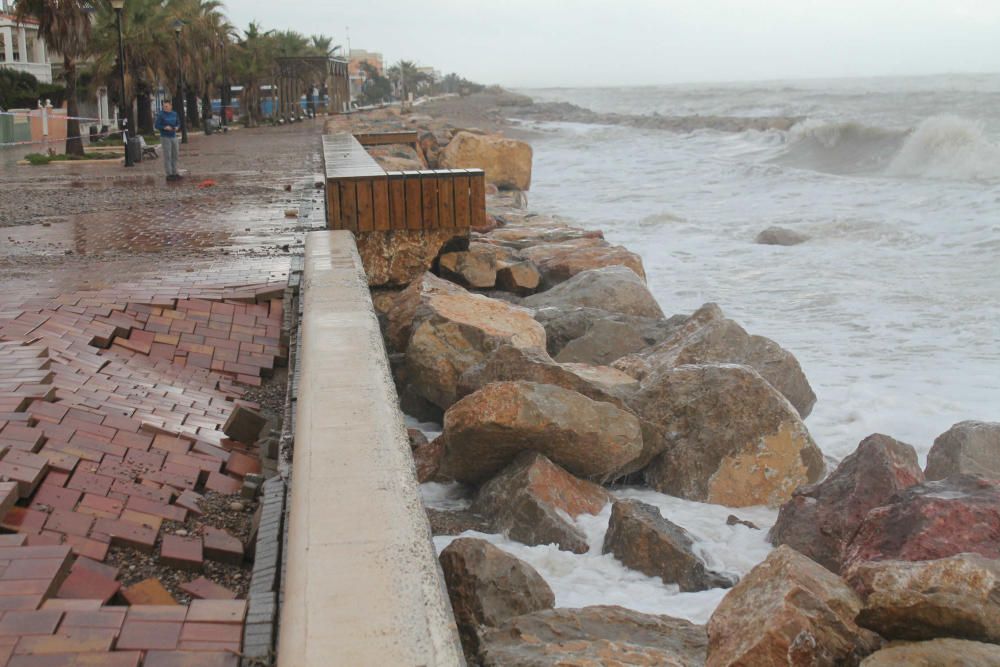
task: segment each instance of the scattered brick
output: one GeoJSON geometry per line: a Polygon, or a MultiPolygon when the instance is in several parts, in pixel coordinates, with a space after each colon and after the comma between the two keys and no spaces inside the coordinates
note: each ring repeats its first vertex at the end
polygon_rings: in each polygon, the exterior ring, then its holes
{"type": "Polygon", "coordinates": [[[69,575],[58,590],[57,597],[67,599],[99,599],[105,604],[118,592],[121,586],[119,582],[87,568],[73,568],[69,575]]]}
{"type": "Polygon", "coordinates": [[[176,605],[177,602],[161,583],[157,579],[149,578],[132,585],[126,588],[122,589],[121,593],[129,605],[176,605]]]}
{"type": "Polygon", "coordinates": [[[217,561],[232,564],[241,564],[244,557],[244,545],[239,539],[233,536],[223,529],[206,526],[203,530],[204,553],[206,558],[217,561]]]}
{"type": "Polygon", "coordinates": [[[236,593],[204,577],[200,577],[192,581],[181,584],[180,589],[189,595],[194,599],[207,599],[230,600],[236,599],[236,593]]]}
{"type": "Polygon", "coordinates": [[[181,569],[192,570],[196,571],[201,569],[204,561],[202,538],[183,537],[171,534],[163,536],[159,561],[164,564],[181,569]]]}
{"type": "Polygon", "coordinates": [[[205,483],[205,489],[225,495],[231,495],[239,493],[241,488],[241,482],[238,480],[221,473],[210,473],[205,483]]]}
{"type": "Polygon", "coordinates": [[[178,642],[183,624],[179,622],[149,621],[132,620],[129,614],[126,618],[119,635],[116,646],[120,650],[171,650],[177,647],[178,642]]]}
{"type": "Polygon", "coordinates": [[[247,605],[246,600],[193,600],[188,608],[186,619],[188,622],[211,623],[242,623],[246,617],[247,605]]]}
{"type": "Polygon", "coordinates": [[[249,444],[255,443],[266,424],[266,419],[256,411],[242,406],[236,406],[228,418],[222,430],[227,436],[235,440],[249,444]]]}

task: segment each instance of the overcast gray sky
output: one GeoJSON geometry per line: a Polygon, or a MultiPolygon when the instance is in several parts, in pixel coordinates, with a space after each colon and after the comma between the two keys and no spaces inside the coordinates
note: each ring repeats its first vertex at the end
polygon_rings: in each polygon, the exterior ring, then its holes
{"type": "Polygon", "coordinates": [[[254,19],[268,28],[294,29],[307,34],[324,33],[345,44],[349,25],[351,46],[383,52],[389,63],[405,58],[486,83],[521,86],[635,85],[686,82],[1000,71],[1000,0],[488,0],[357,0],[353,2],[228,0],[228,16],[241,29],[254,19]]]}

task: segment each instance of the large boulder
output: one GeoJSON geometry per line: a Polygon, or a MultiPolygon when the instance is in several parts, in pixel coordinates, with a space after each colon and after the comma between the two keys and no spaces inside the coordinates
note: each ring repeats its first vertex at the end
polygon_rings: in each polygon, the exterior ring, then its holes
{"type": "Polygon", "coordinates": [[[864,607],[856,619],[858,623],[891,640],[919,640],[949,637],[1000,643],[1000,561],[973,554],[960,554],[947,558],[928,561],[885,561],[860,563],[847,573],[847,580],[862,597],[864,607]]]}
{"type": "Polygon", "coordinates": [[[861,667],[996,667],[1000,664],[1000,646],[992,644],[956,639],[936,639],[931,641],[897,644],[884,648],[868,657],[861,663],[861,667]]]}
{"type": "Polygon", "coordinates": [[[736,365],[693,365],[660,368],[644,379],[629,403],[643,422],[645,448],[641,457],[628,468],[636,469],[647,461],[652,461],[645,469],[645,480],[655,490],[687,499],[737,507],[763,504],[776,507],[788,500],[794,490],[800,486],[818,481],[824,471],[823,458],[794,407],[752,368],[736,365]]]}
{"type": "Polygon", "coordinates": [[[610,312],[601,308],[542,308],[535,311],[535,318],[546,328],[547,348],[552,357],[562,357],[568,361],[597,364],[605,364],[663,341],[681,324],[689,318],[682,316],[674,316],[668,319],[633,316],[610,312]],[[577,340],[581,341],[563,356],[563,351],[577,340]]]}
{"type": "Polygon", "coordinates": [[[514,249],[524,249],[545,244],[558,243],[580,239],[603,239],[603,233],[598,230],[585,230],[567,225],[554,220],[533,214],[528,214],[522,220],[511,223],[490,232],[483,240],[514,249]]]}
{"type": "Polygon", "coordinates": [[[642,452],[642,437],[636,416],[607,403],[595,401],[577,392],[553,385],[518,381],[492,383],[458,401],[445,412],[444,423],[445,452],[441,472],[461,482],[481,483],[507,465],[522,451],[537,451],[579,477],[603,481],[642,452]]]}
{"type": "Polygon", "coordinates": [[[364,267],[369,286],[406,286],[429,270],[443,247],[450,241],[464,234],[458,230],[392,230],[388,231],[363,231],[354,233],[360,258],[364,267]]]}
{"type": "Polygon", "coordinates": [[[501,290],[524,296],[534,293],[540,287],[541,275],[538,269],[531,261],[525,261],[505,262],[498,266],[496,274],[496,287],[501,290]]]}
{"type": "MultiPolygon", "coordinates": [[[[386,311],[387,326],[384,334],[390,351],[405,352],[415,323],[418,323],[418,315],[421,320],[432,310],[426,307],[434,297],[447,294],[458,295],[466,294],[465,290],[451,282],[440,278],[430,273],[423,273],[406,288],[397,294],[386,311]]],[[[379,301],[385,301],[386,297],[382,296],[379,301]]]]}
{"type": "Polygon", "coordinates": [[[887,504],[895,493],[923,481],[923,474],[918,464],[916,451],[911,446],[884,435],[875,434],[863,440],[852,454],[845,458],[833,473],[820,483],[798,488],[790,500],[781,507],[777,520],[768,536],[773,545],[786,544],[834,572],[839,572],[844,548],[869,510],[887,504]]]}
{"type": "Polygon", "coordinates": [[[639,571],[651,576],[659,576],[666,584],[677,584],[682,592],[690,592],[706,590],[712,588],[729,588],[734,582],[729,577],[709,570],[693,551],[693,540],[686,530],[664,518],[656,507],[637,500],[618,500],[613,505],[608,528],[603,545],[603,553],[610,553],[631,569],[639,571]]]}
{"type": "Polygon", "coordinates": [[[709,303],[697,311],[681,326],[675,329],[670,336],[656,346],[618,360],[614,366],[640,379],[659,367],[692,364],[727,363],[740,364],[752,367],[793,404],[803,418],[807,417],[816,401],[816,397],[796,358],[772,340],[761,336],[750,335],[734,321],[726,318],[717,304],[709,303]]]}
{"type": "Polygon", "coordinates": [[[894,495],[890,502],[869,512],[845,549],[843,565],[844,571],[863,561],[892,560],[918,561],[944,558],[961,553],[976,553],[988,558],[1000,558],[1000,481],[969,475],[955,475],[948,478],[912,486],[894,495]]]}
{"type": "Polygon", "coordinates": [[[583,237],[555,243],[546,243],[526,248],[520,252],[522,257],[533,262],[542,274],[542,286],[546,289],[566,280],[581,272],[609,266],[624,266],[631,269],[641,278],[646,280],[641,258],[636,254],[621,246],[612,246],[601,238],[583,237]]]}
{"type": "Polygon", "coordinates": [[[495,256],[491,253],[478,251],[477,247],[485,244],[472,244],[468,250],[443,253],[438,260],[439,270],[442,276],[463,286],[479,289],[490,289],[496,284],[497,276],[497,265],[495,256]]]}
{"type": "Polygon", "coordinates": [[[724,597],[708,623],[709,644],[707,666],[712,667],[746,666],[761,667],[775,666],[830,667],[836,665],[857,665],[862,658],[879,648],[881,641],[877,635],[857,625],[854,620],[861,609],[861,601],[852,589],[840,578],[789,547],[783,546],[771,553],[767,559],[752,570],[724,597]]]}
{"type": "Polygon", "coordinates": [[[957,424],[936,439],[927,457],[926,476],[928,480],[936,480],[960,473],[976,474],[1000,480],[1000,423],[965,421],[957,424]]]}
{"type": "Polygon", "coordinates": [[[444,549],[439,557],[461,640],[467,656],[475,656],[478,652],[478,627],[483,626],[494,626],[511,617],[554,607],[555,599],[553,591],[533,567],[482,539],[459,538],[444,549]]]}
{"type": "Polygon", "coordinates": [[[584,513],[598,514],[611,498],[602,487],[576,478],[541,455],[533,452],[524,452],[511,464],[479,490],[470,508],[472,512],[488,517],[494,529],[516,540],[529,545],[557,544],[559,549],[585,554],[589,548],[586,537],[567,517],[572,518],[584,513]]]}
{"type": "Polygon", "coordinates": [[[629,268],[622,266],[611,266],[580,272],[569,279],[544,292],[532,295],[523,300],[524,305],[535,309],[550,307],[564,309],[580,307],[589,308],[599,308],[612,312],[643,317],[662,318],[663,312],[646,286],[645,281],[629,268]]]}
{"type": "Polygon", "coordinates": [[[531,613],[509,619],[496,628],[486,630],[481,637],[480,659],[484,667],[555,667],[582,666],[621,667],[641,665],[664,667],[698,667],[704,664],[706,645],[705,628],[688,621],[667,616],[645,614],[616,606],[593,606],[576,609],[555,609],[531,613]]]}
{"type": "Polygon", "coordinates": [[[625,408],[623,398],[638,388],[638,382],[620,371],[606,366],[591,366],[580,364],[560,364],[551,359],[543,349],[523,349],[503,344],[480,363],[463,373],[458,388],[459,396],[463,397],[478,390],[491,383],[521,380],[559,386],[582,394],[596,401],[606,402],[625,408]]]}
{"type": "Polygon", "coordinates": [[[545,349],[545,331],[531,316],[528,311],[504,302],[479,295],[463,293],[433,293],[416,313],[410,339],[406,349],[406,371],[408,381],[417,394],[443,409],[448,409],[457,399],[457,385],[462,373],[483,360],[487,355],[503,343],[517,347],[545,349]]]}
{"type": "Polygon", "coordinates": [[[464,168],[480,168],[485,170],[486,180],[502,189],[529,190],[531,181],[532,159],[532,148],[528,143],[505,138],[497,135],[484,135],[463,131],[457,133],[438,155],[438,164],[443,169],[464,168]]]}
{"type": "Polygon", "coordinates": [[[808,236],[792,230],[775,226],[772,226],[760,232],[755,238],[755,243],[760,244],[768,245],[791,246],[803,243],[809,239],[808,236]]]}

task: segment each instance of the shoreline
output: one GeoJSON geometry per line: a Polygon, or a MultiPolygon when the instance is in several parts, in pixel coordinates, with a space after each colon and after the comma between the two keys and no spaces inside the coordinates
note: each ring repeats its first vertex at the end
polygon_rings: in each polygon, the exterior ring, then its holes
{"type": "MultiPolygon", "coordinates": [[[[730,609],[759,594],[760,570],[771,564],[807,578],[819,576],[811,557],[837,572],[846,542],[832,546],[808,532],[819,526],[797,508],[794,493],[812,494],[839,517],[845,502],[842,479],[878,469],[880,452],[900,450],[908,476],[859,501],[872,510],[894,499],[893,492],[924,481],[912,447],[883,436],[863,441],[856,452],[824,472],[823,457],[803,423],[816,399],[796,359],[779,344],[746,331],[711,303],[683,316],[662,312],[646,287],[641,257],[559,216],[534,213],[520,193],[491,191],[486,203],[491,225],[472,232],[468,242],[441,252],[432,271],[402,289],[372,289],[404,411],[411,418],[443,425],[443,433],[410,429],[413,452],[426,507],[443,564],[457,558],[506,558],[540,576],[556,607],[585,607],[571,612],[592,611],[610,623],[617,605],[707,623],[708,655],[725,643],[711,628],[718,616],[738,625],[730,609]],[[608,424],[624,428],[598,448],[617,446],[631,421],[641,427],[640,448],[603,467],[583,453],[551,445],[566,434],[590,440],[608,424]],[[659,552],[669,531],[679,531],[685,562],[695,570],[666,575],[659,552]],[[537,273],[534,283],[499,283],[498,274],[526,265],[537,273]],[[565,410],[572,416],[558,427],[530,415],[555,415],[565,410]],[[511,443],[542,455],[506,454],[511,443]],[[591,410],[611,411],[593,427],[591,410]],[[829,499],[828,484],[842,495],[829,499]],[[706,394],[712,407],[698,405],[706,394]]],[[[514,137],[519,130],[482,100],[451,117],[439,106],[424,105],[408,118],[384,111],[358,120],[368,129],[419,128],[422,144],[415,152],[391,149],[374,156],[387,168],[394,160],[427,161],[463,129],[514,137]]],[[[445,573],[468,656],[492,665],[490,651],[524,650],[499,637],[536,614],[518,616],[484,632],[470,632],[459,590],[468,584],[446,564],[445,573]]],[[[847,619],[843,628],[861,656],[874,652],[882,641],[847,619]]],[[[947,478],[961,496],[968,483],[947,478]]],[[[854,596],[847,583],[834,576],[844,595],[854,596]]],[[[705,654],[697,648],[689,664],[701,664],[705,654]]],[[[752,602],[742,615],[753,616],[758,606],[752,602]]],[[[462,100],[446,100],[453,110],[462,100]]]]}

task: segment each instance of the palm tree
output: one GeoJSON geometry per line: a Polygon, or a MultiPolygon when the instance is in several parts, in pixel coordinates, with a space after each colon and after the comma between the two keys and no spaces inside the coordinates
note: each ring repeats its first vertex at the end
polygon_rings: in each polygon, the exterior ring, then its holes
{"type": "Polygon", "coordinates": [[[78,79],[77,63],[89,53],[89,43],[91,32],[90,14],[93,7],[85,0],[19,0],[15,8],[15,17],[20,24],[31,18],[39,22],[39,35],[51,50],[61,53],[63,57],[63,74],[66,84],[67,116],[67,136],[65,150],[67,154],[83,156],[84,152],[79,123],[75,118],[79,116],[77,83],[78,79]]]}
{"type": "Polygon", "coordinates": [[[242,106],[247,115],[247,125],[254,128],[259,124],[260,108],[260,85],[270,78],[272,71],[274,48],[271,31],[263,32],[259,24],[252,21],[245,30],[243,38],[239,40],[233,61],[235,71],[243,85],[242,106]]]}
{"type": "Polygon", "coordinates": [[[415,92],[419,84],[428,80],[427,74],[420,72],[414,62],[405,60],[401,60],[389,69],[388,73],[389,77],[400,91],[401,99],[406,100],[409,92],[415,92]]]}

